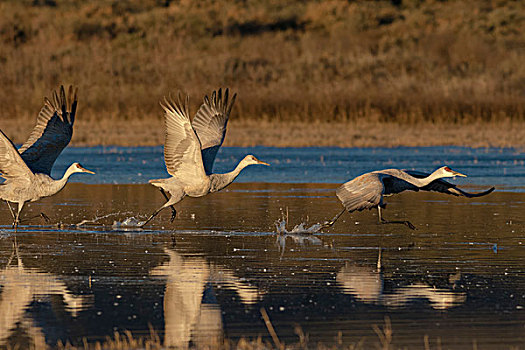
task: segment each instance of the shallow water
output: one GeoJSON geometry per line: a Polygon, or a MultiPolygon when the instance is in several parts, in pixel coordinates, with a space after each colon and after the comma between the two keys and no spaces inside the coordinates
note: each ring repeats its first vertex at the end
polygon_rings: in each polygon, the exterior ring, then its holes
{"type": "MultiPolygon", "coordinates": [[[[484,148],[476,149],[464,147],[414,147],[384,148],[284,148],[262,147],[245,148],[239,147],[222,147],[219,152],[214,169],[217,173],[231,171],[248,152],[271,164],[271,167],[253,166],[244,170],[236,181],[241,182],[306,183],[342,183],[365,172],[388,168],[404,168],[430,172],[445,164],[458,171],[467,174],[468,178],[455,180],[458,184],[495,185],[501,190],[522,191],[525,186],[525,153],[511,148],[484,148]]],[[[78,161],[87,168],[97,172],[97,176],[76,175],[70,180],[95,184],[106,183],[120,184],[129,183],[146,183],[149,179],[167,177],[163,156],[163,147],[99,147],[81,148],[69,147],[63,152],[53,170],[53,175],[58,178],[72,162],[78,161]]]]}
{"type": "MultiPolygon", "coordinates": [[[[375,347],[379,340],[373,326],[381,327],[390,319],[395,347],[423,348],[425,335],[433,349],[440,341],[443,348],[470,349],[475,341],[481,349],[524,348],[525,304],[525,199],[522,193],[498,191],[486,197],[470,200],[432,193],[408,193],[388,198],[384,217],[391,219],[409,219],[418,229],[413,231],[402,225],[378,225],[375,210],[345,215],[331,228],[315,234],[303,235],[292,232],[295,225],[304,223],[306,227],[332,218],[342,208],[333,194],[337,184],[294,184],[238,183],[204,198],[187,198],[177,205],[178,218],[169,224],[170,213],[167,209],[144,230],[119,226],[127,219],[141,220],[164,202],[161,194],[149,185],[87,185],[72,183],[57,195],[29,205],[24,213],[26,218],[44,211],[60,227],[46,226],[38,218],[15,232],[8,225],[0,226],[0,345],[53,345],[60,341],[81,344],[84,337],[90,342],[100,341],[118,331],[130,330],[135,336],[148,335],[152,326],[165,346],[204,345],[220,338],[261,337],[272,341],[261,316],[261,307],[266,310],[280,340],[288,344],[300,341],[295,332],[297,325],[309,338],[310,345],[321,341],[327,344],[364,342],[365,348],[375,347]],[[288,210],[287,230],[277,234],[275,225],[288,210]]],[[[9,223],[11,218],[4,204],[0,209],[0,223],[9,223]]]]}

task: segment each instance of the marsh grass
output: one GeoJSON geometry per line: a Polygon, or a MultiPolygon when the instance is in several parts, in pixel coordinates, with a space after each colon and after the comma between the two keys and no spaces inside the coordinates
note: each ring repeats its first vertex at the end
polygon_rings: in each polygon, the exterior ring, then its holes
{"type": "MultiPolygon", "coordinates": [[[[274,331],[272,335],[272,341],[264,340],[260,337],[253,339],[242,338],[236,341],[227,339],[219,340],[210,339],[206,344],[189,344],[188,349],[221,349],[225,350],[234,349],[250,350],[255,349],[308,349],[312,348],[329,350],[333,349],[362,350],[372,348],[382,350],[406,349],[406,347],[400,347],[395,344],[394,333],[390,319],[387,315],[382,325],[373,325],[373,329],[377,337],[376,339],[369,339],[363,338],[359,341],[354,343],[344,343],[341,331],[332,345],[325,344],[321,342],[313,343],[309,340],[308,334],[304,333],[300,327],[296,325],[295,332],[298,338],[298,342],[286,344],[279,340],[274,331]]],[[[108,337],[102,342],[88,343],[85,338],[82,345],[76,346],[66,343],[59,342],[55,348],[62,350],[121,350],[136,349],[155,350],[165,349],[161,339],[154,330],[150,328],[150,336],[135,337],[128,331],[121,333],[115,332],[113,337],[108,337]]],[[[440,337],[430,337],[425,334],[417,348],[428,350],[441,350],[446,347],[440,337]]],[[[478,349],[478,341],[473,337],[471,349],[478,349]]],[[[268,329],[274,329],[270,322],[268,329]]]]}
{"type": "Polygon", "coordinates": [[[80,93],[79,118],[90,124],[110,125],[142,120],[144,126],[160,122],[162,114],[157,102],[164,94],[181,89],[190,94],[194,112],[203,94],[219,86],[229,86],[239,93],[234,114],[238,121],[260,120],[276,125],[276,121],[288,123],[332,122],[343,123],[394,123],[408,125],[423,123],[444,123],[448,124],[518,122],[525,122],[525,3],[518,1],[321,1],[272,1],[253,0],[238,2],[219,0],[192,1],[148,0],[97,1],[63,0],[5,0],[0,3],[0,102],[2,106],[2,130],[5,120],[33,121],[44,96],[61,83],[78,85],[80,93]]]}

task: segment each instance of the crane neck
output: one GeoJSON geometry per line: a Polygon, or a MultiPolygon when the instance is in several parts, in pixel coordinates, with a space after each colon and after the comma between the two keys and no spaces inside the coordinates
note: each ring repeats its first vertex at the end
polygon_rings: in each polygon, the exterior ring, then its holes
{"type": "Polygon", "coordinates": [[[67,169],[62,178],[55,180],[50,179],[47,186],[41,190],[43,191],[42,195],[47,196],[53,195],[57,193],[63,189],[67,183],[67,182],[69,178],[75,171],[73,165],[67,169]]]}
{"type": "Polygon", "coordinates": [[[418,186],[421,187],[427,186],[429,184],[438,179],[443,178],[442,174],[439,173],[439,169],[435,171],[428,176],[424,178],[417,178],[413,177],[413,178],[418,186]]]}
{"type": "Polygon", "coordinates": [[[76,173],[75,168],[76,167],[72,164],[66,171],[63,176],[60,180],[60,181],[64,181],[67,182],[69,178],[72,174],[76,173]]]}
{"type": "Polygon", "coordinates": [[[250,165],[241,160],[233,171],[227,173],[221,174],[210,174],[211,187],[210,192],[216,192],[221,190],[231,184],[244,168],[250,165]]]}
{"type": "Polygon", "coordinates": [[[70,176],[76,172],[75,169],[74,165],[71,165],[66,171],[63,176],[63,177],[55,181],[59,186],[60,184],[60,188],[59,190],[63,188],[67,183],[68,180],[70,176]]]}

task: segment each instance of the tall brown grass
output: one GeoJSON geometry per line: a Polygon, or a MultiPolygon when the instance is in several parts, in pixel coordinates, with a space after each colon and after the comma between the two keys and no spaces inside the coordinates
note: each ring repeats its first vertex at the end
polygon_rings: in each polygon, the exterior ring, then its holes
{"type": "Polygon", "coordinates": [[[158,101],[164,94],[181,89],[191,94],[194,110],[204,94],[219,86],[229,86],[239,93],[235,114],[239,120],[258,119],[288,121],[353,121],[413,123],[420,122],[523,121],[525,116],[525,4],[520,1],[418,1],[414,0],[380,1],[302,1],[254,0],[238,1],[216,0],[193,1],[147,0],[92,1],[70,0],[5,0],[0,3],[0,100],[3,118],[33,119],[41,104],[42,96],[61,83],[79,85],[81,119],[95,121],[161,118],[158,101]]]}

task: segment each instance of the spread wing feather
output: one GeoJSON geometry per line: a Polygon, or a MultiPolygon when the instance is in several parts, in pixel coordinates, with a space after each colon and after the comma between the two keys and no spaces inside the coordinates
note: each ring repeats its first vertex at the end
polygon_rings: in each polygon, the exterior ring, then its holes
{"type": "Polygon", "coordinates": [[[37,118],[37,122],[27,141],[23,144],[19,151],[22,157],[32,171],[36,173],[42,173],[50,175],[53,164],[62,151],[69,143],[72,137],[74,123],[77,105],[77,90],[70,86],[66,95],[63,85],[61,87],[58,95],[54,90],[52,101],[45,97],[43,106],[37,118]]]}
{"type": "Polygon", "coordinates": [[[16,179],[20,181],[30,181],[34,174],[29,168],[21,157],[15,146],[4,133],[0,129],[0,176],[8,180],[17,178],[16,179]]]}
{"type": "Polygon", "coordinates": [[[419,192],[419,188],[412,182],[413,178],[406,174],[405,172],[398,169],[383,169],[385,170],[374,171],[373,173],[378,175],[383,183],[384,187],[384,195],[397,194],[407,190],[419,192]]]}
{"type": "Polygon", "coordinates": [[[213,91],[210,98],[206,95],[203,102],[193,120],[192,125],[201,143],[203,161],[205,170],[208,175],[212,173],[214,161],[217,153],[224,140],[227,128],[228,119],[235,101],[236,95],[235,93],[229,101],[229,91],[227,87],[222,95],[222,88],[217,91],[213,91]]]}
{"type": "Polygon", "coordinates": [[[183,103],[181,94],[179,92],[177,101],[165,98],[161,105],[165,112],[165,139],[164,154],[166,166],[169,174],[177,177],[182,180],[190,182],[194,180],[201,180],[205,175],[201,153],[201,145],[191,125],[189,117],[189,99],[187,95],[183,103]]]}
{"type": "MultiPolygon", "coordinates": [[[[489,194],[494,191],[495,187],[492,187],[488,190],[476,193],[470,193],[460,189],[457,186],[442,179],[438,179],[425,186],[419,189],[426,191],[434,191],[452,195],[457,196],[462,196],[470,198],[484,196],[489,194]]],[[[405,170],[406,173],[414,177],[419,178],[423,178],[428,176],[431,174],[427,173],[413,170],[405,170]]]]}
{"type": "Polygon", "coordinates": [[[382,195],[384,188],[383,184],[376,174],[364,174],[342,185],[336,190],[336,194],[343,204],[347,211],[351,212],[356,210],[360,211],[376,207],[382,203],[382,195]]]}

